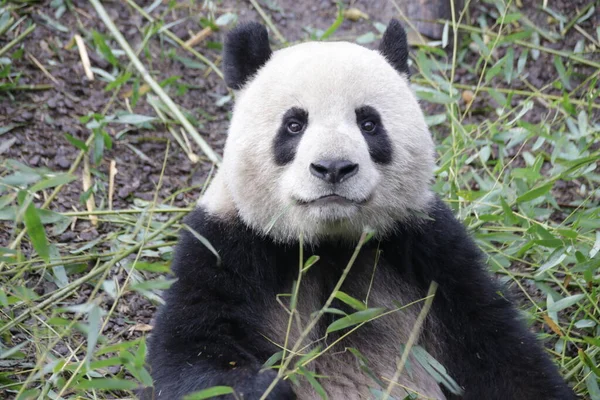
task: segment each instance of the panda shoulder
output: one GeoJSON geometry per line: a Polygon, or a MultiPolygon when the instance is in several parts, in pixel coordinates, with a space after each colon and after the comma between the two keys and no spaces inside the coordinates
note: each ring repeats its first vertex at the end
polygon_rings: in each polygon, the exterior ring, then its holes
{"type": "Polygon", "coordinates": [[[220,267],[224,260],[236,259],[236,252],[240,252],[247,248],[249,243],[255,241],[255,234],[245,227],[238,218],[232,217],[223,218],[210,213],[203,206],[198,206],[185,217],[172,263],[172,271],[178,278],[183,279],[189,274],[195,274],[205,270],[220,267]]]}

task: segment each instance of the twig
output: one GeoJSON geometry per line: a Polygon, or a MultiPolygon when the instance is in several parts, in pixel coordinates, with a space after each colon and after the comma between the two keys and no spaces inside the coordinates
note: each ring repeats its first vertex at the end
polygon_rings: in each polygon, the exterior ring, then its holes
{"type": "Polygon", "coordinates": [[[58,80],[50,74],[48,70],[31,54],[27,52],[27,55],[30,59],[44,74],[45,75],[56,84],[59,84],[58,80]]]}
{"type": "Polygon", "coordinates": [[[104,8],[98,0],[90,0],[97,13],[113,36],[125,52],[146,83],[147,83],[174,115],[193,138],[202,150],[213,163],[220,164],[221,158],[202,137],[183,114],[178,107],[158,83],[154,80],[145,67],[137,57],[127,41],[120,32],[106,12],[104,8]]]}
{"type": "Polygon", "coordinates": [[[250,2],[265,22],[268,27],[272,30],[274,34],[281,43],[284,44],[288,42],[273,23],[269,17],[264,11],[260,5],[255,1],[257,0],[250,0],[250,2]]]}
{"type": "Polygon", "coordinates": [[[189,39],[185,42],[185,46],[193,47],[199,43],[212,34],[213,31],[210,26],[207,26],[189,39]]]}
{"type": "Polygon", "coordinates": [[[75,34],[74,38],[77,44],[79,53],[85,73],[88,80],[93,81],[94,77],[93,71],[91,69],[91,65],[90,61],[85,44],[82,38],[79,34],[75,34]]]}
{"type": "Polygon", "coordinates": [[[114,189],[114,183],[115,177],[118,171],[117,171],[116,167],[116,163],[115,159],[110,161],[109,172],[109,183],[108,202],[109,210],[112,210],[113,203],[114,189]]]}

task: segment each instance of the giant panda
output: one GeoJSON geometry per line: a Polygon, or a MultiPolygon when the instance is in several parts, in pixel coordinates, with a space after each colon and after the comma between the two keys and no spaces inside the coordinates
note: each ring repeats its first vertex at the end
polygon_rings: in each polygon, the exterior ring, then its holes
{"type": "Polygon", "coordinates": [[[229,386],[236,392],[223,398],[252,399],[355,399],[382,398],[395,374],[401,372],[391,388],[391,398],[495,400],[571,399],[575,396],[485,269],[482,254],[448,207],[431,190],[434,165],[434,146],[421,109],[409,85],[408,49],[405,31],[397,20],[390,21],[377,52],[348,42],[308,42],[271,52],[266,28],[256,23],[241,24],[226,37],[223,61],[226,84],[237,92],[221,167],[196,208],[186,219],[187,229],[182,232],[171,266],[177,280],[165,294],[165,304],[159,311],[149,343],[148,363],[154,382],[153,399],[179,399],[190,393],[215,386],[229,386]],[[326,333],[333,322],[363,308],[382,310],[369,321],[326,333]],[[277,366],[289,359],[286,372],[292,371],[303,356],[303,375],[278,373],[277,366]],[[271,359],[285,347],[285,360],[271,359]],[[398,361],[406,349],[408,357],[401,366],[398,361]],[[433,284],[438,286],[432,297],[427,295],[433,284]]]}

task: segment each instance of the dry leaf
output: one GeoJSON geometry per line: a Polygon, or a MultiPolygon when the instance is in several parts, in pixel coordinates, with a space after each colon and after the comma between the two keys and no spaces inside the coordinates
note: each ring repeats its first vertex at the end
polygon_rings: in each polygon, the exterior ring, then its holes
{"type": "Polygon", "coordinates": [[[364,19],[368,20],[370,16],[357,8],[349,8],[343,12],[344,17],[352,21],[357,21],[361,19],[361,18],[364,19]]]}
{"type": "Polygon", "coordinates": [[[553,332],[562,337],[563,335],[561,328],[546,314],[543,314],[543,318],[547,325],[550,327],[553,332]]]}
{"type": "Polygon", "coordinates": [[[474,97],[474,93],[470,90],[466,90],[462,92],[462,98],[467,105],[468,105],[473,101],[474,97]]]}

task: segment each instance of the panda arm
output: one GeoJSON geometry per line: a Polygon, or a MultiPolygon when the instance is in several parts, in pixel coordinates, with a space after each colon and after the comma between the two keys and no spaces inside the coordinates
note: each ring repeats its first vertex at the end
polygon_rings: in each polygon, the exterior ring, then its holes
{"type": "Polygon", "coordinates": [[[518,400],[541,399],[574,399],[574,394],[558,373],[557,369],[519,318],[515,309],[501,293],[485,269],[481,254],[461,223],[456,220],[449,208],[438,199],[432,215],[433,219],[410,243],[412,272],[425,288],[433,280],[439,285],[433,304],[434,322],[430,323],[431,331],[427,333],[430,341],[437,342],[433,347],[440,349],[438,357],[449,373],[466,391],[461,399],[513,399],[518,400]]]}
{"type": "MultiPolygon", "coordinates": [[[[221,256],[221,261],[191,233],[186,231],[182,232],[172,265],[173,271],[178,279],[165,294],[166,303],[158,314],[150,341],[149,358],[151,372],[154,379],[154,399],[178,399],[189,393],[214,386],[231,386],[246,399],[258,399],[276,376],[273,370],[260,372],[262,363],[278,350],[260,335],[261,327],[264,323],[264,299],[272,291],[274,275],[269,273],[269,259],[261,259],[260,245],[248,230],[240,226],[228,226],[207,216],[202,210],[198,209],[187,218],[186,223],[195,231],[209,240],[221,256]]],[[[288,382],[280,382],[268,399],[295,399],[288,382]]]]}

